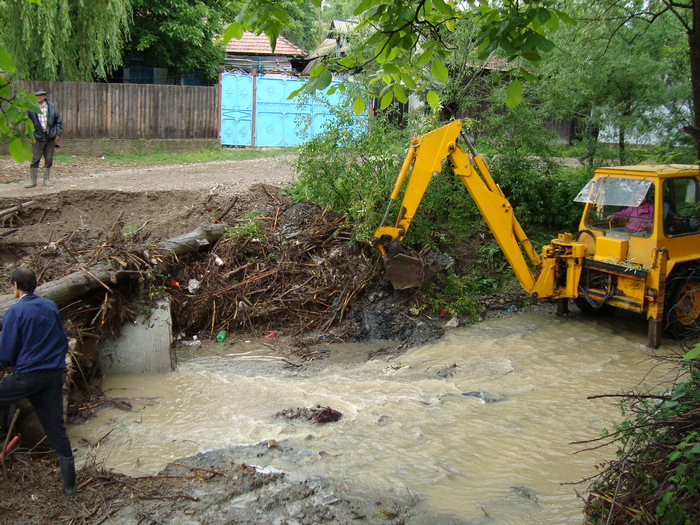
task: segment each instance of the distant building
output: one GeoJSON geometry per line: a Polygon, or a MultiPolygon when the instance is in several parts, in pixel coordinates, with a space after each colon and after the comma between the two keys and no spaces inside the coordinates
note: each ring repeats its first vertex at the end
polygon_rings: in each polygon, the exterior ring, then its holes
{"type": "Polygon", "coordinates": [[[305,58],[307,53],[283,37],[278,37],[274,52],[267,37],[264,33],[259,35],[245,31],[241,39],[231,39],[226,46],[226,56],[224,64],[226,69],[238,69],[250,72],[254,69],[262,73],[281,72],[298,74],[306,63],[305,58]]]}
{"type": "Polygon", "coordinates": [[[327,35],[323,42],[306,56],[306,64],[301,73],[308,76],[310,70],[313,65],[327,56],[338,57],[343,56],[347,48],[350,33],[354,30],[358,23],[354,21],[337,20],[333,20],[330,25],[327,35]]]}

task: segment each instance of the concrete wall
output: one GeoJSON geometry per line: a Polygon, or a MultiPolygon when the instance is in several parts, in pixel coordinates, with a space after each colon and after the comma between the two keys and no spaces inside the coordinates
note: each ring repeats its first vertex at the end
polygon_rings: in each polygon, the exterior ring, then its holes
{"type": "Polygon", "coordinates": [[[123,326],[118,339],[106,339],[101,342],[98,348],[98,362],[103,373],[107,375],[122,375],[159,374],[169,372],[174,369],[171,349],[172,337],[172,325],[169,300],[165,298],[158,300],[147,314],[141,315],[132,323],[123,326]]]}

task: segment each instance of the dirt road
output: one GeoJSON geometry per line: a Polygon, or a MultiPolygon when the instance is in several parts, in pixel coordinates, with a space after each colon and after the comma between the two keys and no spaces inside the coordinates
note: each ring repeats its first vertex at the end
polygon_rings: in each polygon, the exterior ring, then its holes
{"type": "Polygon", "coordinates": [[[53,187],[45,187],[40,184],[36,188],[25,189],[24,184],[28,175],[28,166],[25,162],[22,166],[11,159],[5,158],[0,159],[0,182],[5,182],[0,191],[2,197],[24,197],[70,190],[112,190],[128,192],[185,190],[190,191],[214,191],[221,194],[234,194],[245,190],[253,184],[285,185],[291,181],[293,172],[291,165],[294,159],[291,155],[278,157],[244,160],[210,162],[206,163],[153,166],[139,166],[120,168],[112,168],[99,158],[87,158],[70,165],[56,164],[52,170],[53,187]]]}
{"type": "Polygon", "coordinates": [[[138,166],[115,169],[104,165],[99,158],[85,159],[70,165],[57,165],[52,169],[51,188],[40,183],[36,188],[25,188],[28,166],[20,165],[8,158],[0,159],[0,183],[0,211],[19,204],[30,202],[13,223],[5,220],[5,239],[11,243],[32,244],[54,241],[75,232],[88,239],[103,236],[119,221],[133,229],[145,226],[153,241],[185,233],[219,216],[236,199],[231,216],[244,214],[256,199],[266,199],[264,185],[280,187],[288,185],[293,179],[292,156],[180,165],[138,166]],[[20,225],[16,231],[7,233],[20,225]]]}

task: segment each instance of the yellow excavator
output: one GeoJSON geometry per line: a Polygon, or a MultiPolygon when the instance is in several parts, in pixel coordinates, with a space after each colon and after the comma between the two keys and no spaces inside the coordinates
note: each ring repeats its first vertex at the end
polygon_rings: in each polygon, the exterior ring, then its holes
{"type": "Polygon", "coordinates": [[[556,302],[558,315],[567,314],[570,298],[584,311],[618,308],[644,315],[648,321],[648,346],[658,348],[663,334],[675,338],[690,338],[700,335],[700,169],[695,165],[630,166],[599,168],[575,200],[585,204],[577,234],[561,233],[537,253],[514,214],[513,207],[493,179],[485,159],[477,154],[462,132],[462,122],[456,121],[412,140],[394,187],[381,224],[374,234],[374,240],[384,260],[388,277],[396,289],[418,286],[440,270],[440,263],[404,250],[402,244],[424,194],[432,178],[440,173],[446,158],[471,195],[522,286],[535,299],[556,302]],[[385,225],[394,202],[404,191],[394,227],[385,225]],[[461,136],[466,152],[458,142],[461,136]]]}

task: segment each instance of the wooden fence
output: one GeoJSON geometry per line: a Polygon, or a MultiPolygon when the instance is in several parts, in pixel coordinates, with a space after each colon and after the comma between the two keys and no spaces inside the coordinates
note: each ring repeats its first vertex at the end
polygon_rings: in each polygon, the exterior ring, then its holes
{"type": "Polygon", "coordinates": [[[76,139],[112,138],[122,139],[219,139],[220,104],[218,86],[180,86],[166,85],[23,81],[13,83],[14,90],[25,89],[31,93],[39,86],[47,90],[47,99],[56,104],[64,123],[63,138],[76,139]]]}

